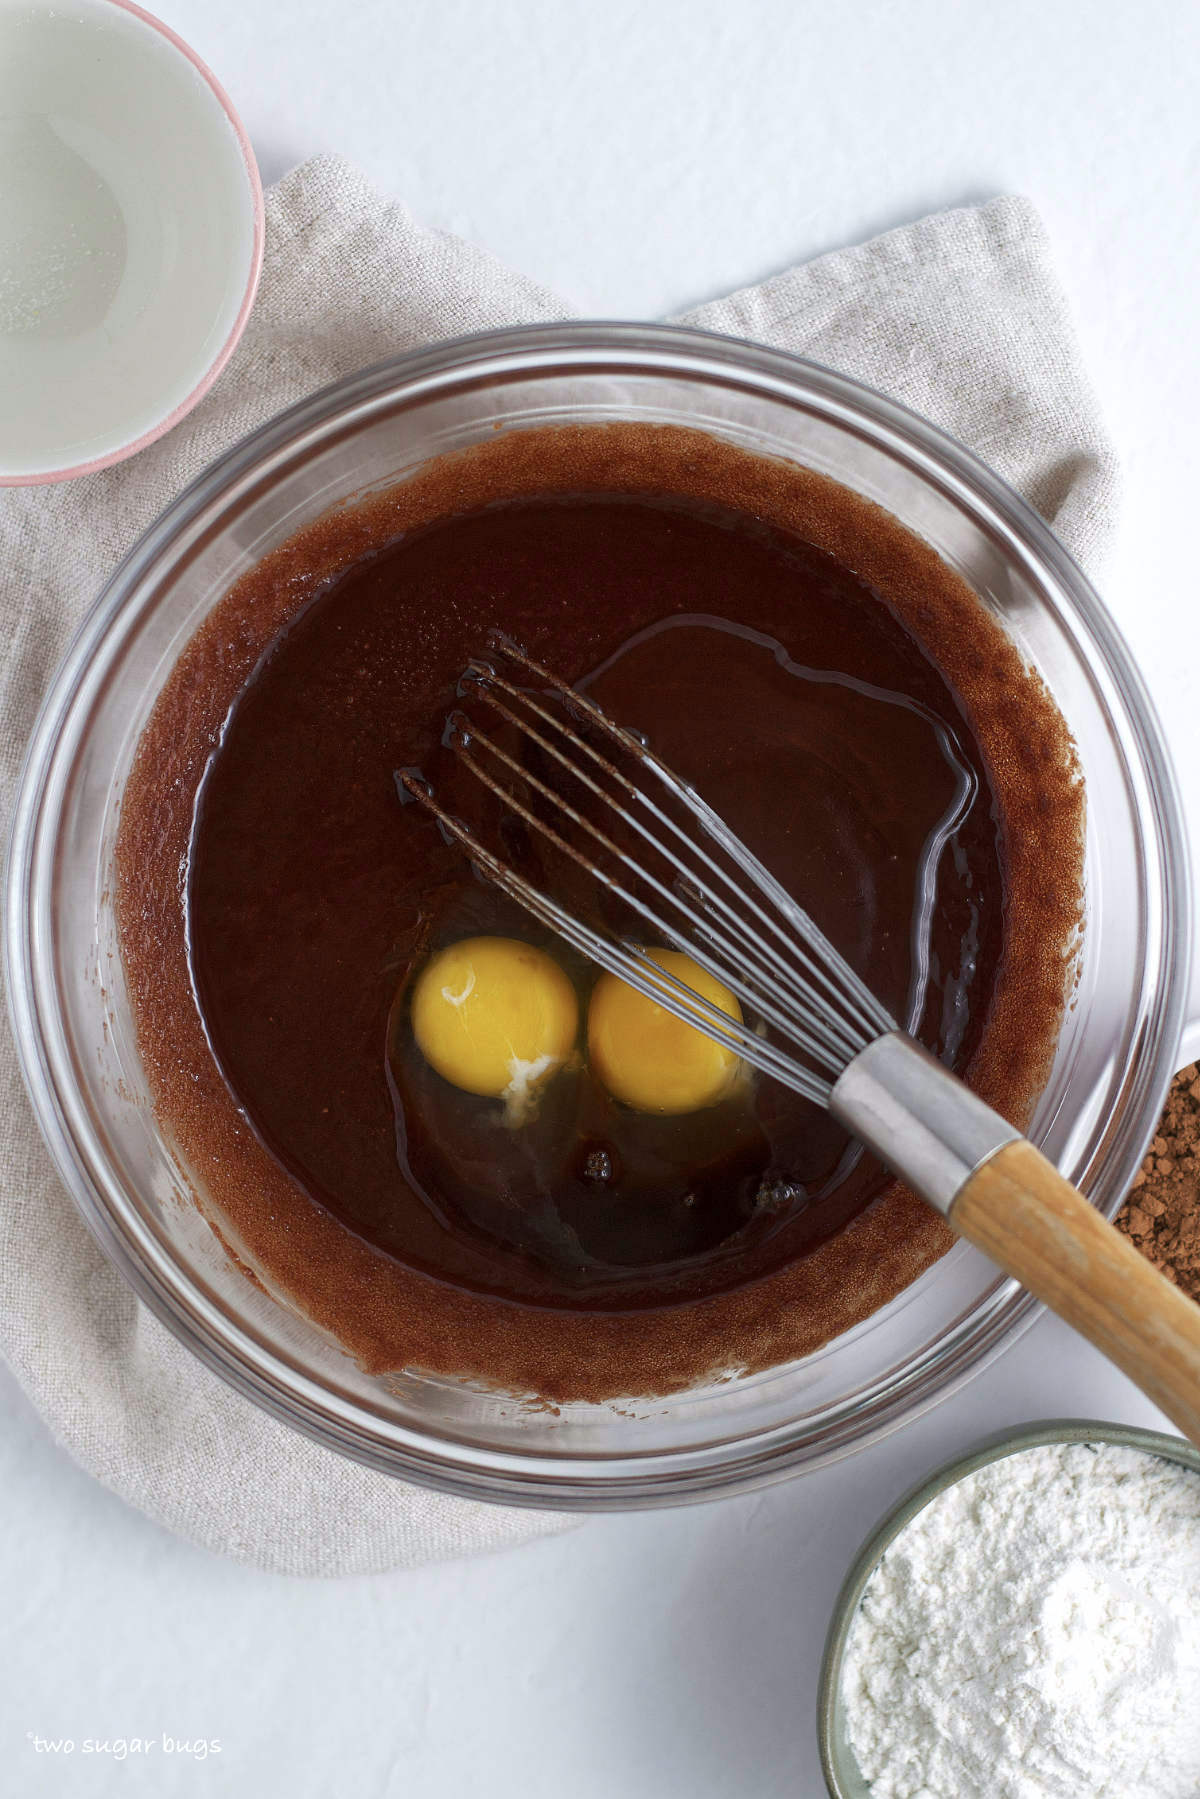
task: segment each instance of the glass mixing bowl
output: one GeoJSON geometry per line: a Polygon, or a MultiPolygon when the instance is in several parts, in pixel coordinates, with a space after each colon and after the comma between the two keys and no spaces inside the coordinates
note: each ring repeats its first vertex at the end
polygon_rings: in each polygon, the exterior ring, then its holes
{"type": "Polygon", "coordinates": [[[966,578],[1047,681],[1073,731],[1087,782],[1087,925],[1076,993],[1030,1134],[1065,1172],[1110,1216],[1141,1161],[1177,1062],[1187,989],[1191,919],[1185,829],[1161,732],[1131,657],[1090,585],[1031,508],[959,445],[885,398],[825,369],[745,343],[667,327],[572,324],[481,335],[402,357],[344,381],[284,413],[227,453],[164,513],[108,583],[55,678],[33,737],[17,805],[6,903],[10,996],[24,1069],[40,1123],[63,1178],[100,1242],[145,1302],[204,1361],[248,1397],[321,1442],[375,1467],[444,1490],[512,1503],[598,1509],[702,1499],[811,1468],[877,1439],[978,1372],[1036,1313],[1035,1301],[962,1244],[875,1316],[802,1361],[666,1399],[539,1409],[502,1394],[409,1372],[369,1377],[328,1338],[238,1271],[190,1198],[189,1182],[149,1105],[115,938],[109,871],[122,794],[136,743],[163,683],[188,638],[235,579],[300,526],[332,507],[403,478],[433,456],[521,427],[631,419],[697,427],[751,450],[817,468],[889,509],[966,578]]]}

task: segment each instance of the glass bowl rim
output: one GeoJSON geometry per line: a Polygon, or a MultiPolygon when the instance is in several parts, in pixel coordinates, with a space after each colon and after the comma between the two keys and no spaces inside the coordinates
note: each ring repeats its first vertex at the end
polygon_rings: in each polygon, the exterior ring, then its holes
{"type": "Polygon", "coordinates": [[[886,395],[813,361],[737,338],[681,326],[578,320],[469,334],[389,358],[323,387],[258,426],[204,468],[154,520],[115,569],[77,629],[42,701],[19,777],[10,836],[4,915],[4,970],[18,1058],[38,1123],[60,1175],[89,1228],[135,1292],[179,1340],[236,1390],[291,1427],[378,1470],[452,1494],[527,1506],[596,1510],[675,1504],[762,1486],[864,1448],[949,1395],[991,1361],[1035,1319],[1041,1306],[1010,1282],[975,1310],[970,1339],[934,1369],[927,1353],[905,1371],[900,1391],[871,1404],[867,1428],[842,1432],[813,1455],[782,1425],[749,1437],[726,1436],[699,1449],[572,1457],[496,1450],[396,1424],[371,1434],[369,1413],[355,1406],[350,1424],[335,1394],[208,1302],[178,1265],[156,1255],[134,1226],[120,1183],[109,1175],[100,1143],[79,1144],[51,1069],[40,1017],[31,921],[47,779],[92,658],[138,599],[143,580],[197,516],[275,452],[300,452],[306,433],[353,422],[356,409],[507,371],[562,374],[571,366],[614,372],[624,366],[752,386],[792,405],[811,394],[845,424],[860,418],[877,442],[881,429],[960,485],[974,504],[999,515],[1018,543],[1060,583],[1121,701],[1153,806],[1163,899],[1161,964],[1176,972],[1153,996],[1146,1032],[1156,1052],[1143,1060],[1136,1085],[1142,1128],[1128,1130],[1117,1173],[1131,1179],[1154,1130],[1175,1064],[1187,1001],[1192,909],[1186,833],[1175,777],[1158,719],[1132,655],[1088,579],[1033,508],[960,442],[886,395]]]}

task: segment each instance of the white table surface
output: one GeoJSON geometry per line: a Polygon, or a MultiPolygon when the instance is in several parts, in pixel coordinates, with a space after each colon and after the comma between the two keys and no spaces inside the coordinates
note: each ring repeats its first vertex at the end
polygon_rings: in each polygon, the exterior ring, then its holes
{"type": "MultiPolygon", "coordinates": [[[[1196,837],[1200,840],[1200,628],[1192,532],[1200,500],[1198,302],[1200,291],[1200,11],[1187,0],[1007,0],[862,0],[842,8],[821,0],[341,0],[163,0],[163,14],[218,71],[247,122],[267,181],[317,149],[342,150],[424,220],[468,235],[597,315],[658,316],[937,208],[1022,190],[1042,208],[1127,478],[1122,551],[1107,594],[1140,659],[1167,724],[1196,837]]],[[[1129,1384],[1055,1322],[1045,1318],[995,1365],[942,1407],[862,1456],[760,1495],[682,1511],[590,1520],[568,1535],[494,1557],[403,1574],[322,1583],[261,1575],[180,1544],[111,1497],[59,1453],[11,1380],[0,1378],[0,1793],[360,1799],[819,1799],[813,1708],[820,1649],[830,1605],[850,1556],[880,1511],[934,1463],[1007,1422],[1064,1414],[1160,1422],[1129,1384]],[[82,1739],[160,1738],[220,1740],[210,1757],[83,1755],[82,1739]],[[36,1749],[32,1738],[75,1740],[74,1755],[36,1749]]]]}

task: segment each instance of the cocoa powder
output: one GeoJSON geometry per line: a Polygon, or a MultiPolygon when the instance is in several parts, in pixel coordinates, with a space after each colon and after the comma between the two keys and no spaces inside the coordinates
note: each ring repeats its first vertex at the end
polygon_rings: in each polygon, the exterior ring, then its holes
{"type": "Polygon", "coordinates": [[[1163,1274],[1193,1298],[1200,1301],[1200,1064],[1185,1067],[1174,1081],[1156,1134],[1116,1224],[1163,1274]]]}

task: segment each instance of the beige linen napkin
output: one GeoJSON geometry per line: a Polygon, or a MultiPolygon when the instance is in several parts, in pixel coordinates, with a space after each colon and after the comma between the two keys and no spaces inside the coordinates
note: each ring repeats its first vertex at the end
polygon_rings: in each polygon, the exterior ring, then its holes
{"type": "MultiPolygon", "coordinates": [[[[149,1516],[192,1541],[270,1569],[298,1573],[359,1573],[490,1549],[562,1527],[564,1519],[441,1497],[372,1472],[319,1448],[257,1410],[193,1359],[135,1299],[99,1252],[58,1182],[33,1122],[5,1024],[0,1049],[0,1348],[56,1438],[86,1469],[149,1516]]],[[[456,238],[422,228],[339,159],[320,157],[292,173],[268,195],[266,256],[259,297],[241,346],[213,390],[179,427],[129,462],[72,483],[0,494],[0,801],[6,828],[21,756],[41,694],[75,627],[119,559],[164,505],[214,456],[279,409],[340,376],[413,347],[460,333],[570,315],[561,299],[456,238]]],[[[1116,466],[1092,399],[1034,208],[1009,197],[977,209],[952,211],[820,260],[686,315],[686,322],[805,354],[884,390],[956,434],[1024,492],[1093,571],[1114,526],[1116,466]]]]}

